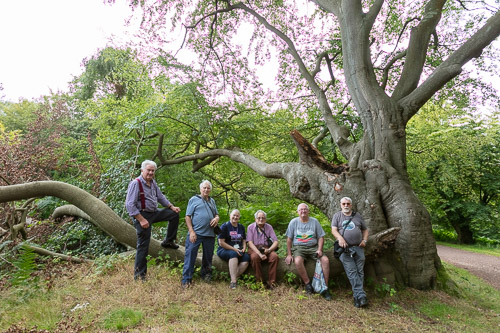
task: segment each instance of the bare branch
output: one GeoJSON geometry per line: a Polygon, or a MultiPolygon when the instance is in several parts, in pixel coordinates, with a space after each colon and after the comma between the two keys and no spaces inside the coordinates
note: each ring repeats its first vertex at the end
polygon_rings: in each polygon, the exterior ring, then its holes
{"type": "Polygon", "coordinates": [[[196,172],[205,166],[211,163],[219,158],[219,156],[212,156],[203,160],[202,162],[198,163],[195,160],[193,163],[193,167],[192,172],[194,173],[196,172]]]}
{"type": "Polygon", "coordinates": [[[387,84],[389,72],[393,65],[396,61],[401,59],[405,56],[407,51],[405,49],[405,51],[398,53],[395,57],[390,60],[383,70],[383,76],[381,86],[384,90],[387,84]]]}
{"type": "Polygon", "coordinates": [[[323,58],[328,59],[328,51],[324,51],[319,54],[318,54],[316,58],[316,62],[314,70],[311,73],[311,74],[314,78],[321,70],[321,63],[323,59],[323,58]]]}
{"type": "Polygon", "coordinates": [[[70,256],[59,253],[54,252],[32,244],[24,243],[23,246],[24,246],[31,249],[35,252],[42,255],[54,257],[62,259],[67,261],[79,263],[92,262],[92,261],[87,259],[70,256]]]}
{"type": "Polygon", "coordinates": [[[370,31],[381,9],[384,2],[384,0],[376,0],[371,7],[366,15],[367,29],[370,31]]]}
{"type": "Polygon", "coordinates": [[[496,11],[498,12],[488,20],[483,27],[479,30],[454,52],[440,65],[433,72],[423,83],[410,94],[399,101],[400,105],[404,108],[404,118],[406,122],[417,112],[419,108],[423,105],[441,88],[452,79],[461,73],[463,67],[469,60],[480,56],[484,48],[486,47],[500,35],[500,11],[496,11]]]}
{"type": "Polygon", "coordinates": [[[209,157],[218,157],[225,156],[236,162],[242,163],[261,175],[268,178],[284,178],[284,173],[283,168],[289,163],[272,163],[268,164],[253,156],[235,149],[215,149],[182,157],[176,159],[165,161],[164,165],[169,165],[180,164],[186,162],[198,160],[202,160],[209,157]]]}
{"type": "Polygon", "coordinates": [[[441,18],[442,10],[446,0],[432,0],[425,6],[424,17],[416,27],[412,29],[405,63],[401,76],[392,96],[397,100],[411,93],[418,85],[423,69],[429,45],[430,36],[434,31],[441,18]]]}
{"type": "Polygon", "coordinates": [[[313,147],[314,146],[316,148],[318,147],[318,143],[326,137],[329,132],[327,127],[323,127],[320,132],[313,140],[311,143],[313,147]]]}

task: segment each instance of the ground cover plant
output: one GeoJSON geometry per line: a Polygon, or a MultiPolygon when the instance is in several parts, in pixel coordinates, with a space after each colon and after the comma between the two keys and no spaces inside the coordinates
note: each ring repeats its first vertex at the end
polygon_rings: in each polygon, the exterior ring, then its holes
{"type": "Polygon", "coordinates": [[[438,290],[422,291],[410,288],[398,290],[384,282],[371,282],[369,291],[370,305],[366,310],[353,308],[350,289],[340,285],[332,286],[334,301],[328,302],[317,296],[307,297],[301,288],[291,283],[284,282],[276,289],[271,291],[261,288],[250,279],[243,279],[242,285],[236,291],[228,288],[227,274],[219,272],[217,280],[210,284],[196,280],[194,287],[186,290],[180,288],[180,268],[177,263],[155,259],[149,270],[149,279],[145,282],[134,282],[131,274],[133,255],[112,255],[90,263],[82,264],[55,263],[46,264],[44,272],[36,282],[26,282],[25,288],[33,288],[33,283],[37,283],[38,291],[28,298],[22,297],[19,288],[15,289],[6,284],[2,284],[0,307],[0,330],[7,332],[108,332],[119,330],[130,332],[289,332],[294,331],[337,332],[358,332],[362,331],[379,332],[401,331],[424,332],[495,332],[500,324],[500,292],[467,272],[444,263],[444,272],[451,279],[438,290]]]}

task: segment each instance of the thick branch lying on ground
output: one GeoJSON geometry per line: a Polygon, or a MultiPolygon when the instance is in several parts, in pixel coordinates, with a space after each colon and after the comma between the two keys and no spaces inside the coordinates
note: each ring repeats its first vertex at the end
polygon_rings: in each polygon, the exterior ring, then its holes
{"type": "Polygon", "coordinates": [[[93,262],[90,260],[69,256],[62,254],[50,251],[46,249],[36,246],[36,245],[24,243],[23,246],[24,246],[31,249],[35,252],[42,255],[54,257],[62,259],[67,261],[79,263],[88,262],[93,262]]]}

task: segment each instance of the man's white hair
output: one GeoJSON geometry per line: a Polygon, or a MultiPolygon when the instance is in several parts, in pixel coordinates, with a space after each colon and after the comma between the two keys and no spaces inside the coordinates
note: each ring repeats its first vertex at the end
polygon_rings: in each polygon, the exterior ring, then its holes
{"type": "Polygon", "coordinates": [[[301,203],[297,206],[297,210],[299,210],[299,206],[301,205],[305,205],[308,210],[309,210],[309,206],[305,203],[301,203]]]}
{"type": "Polygon", "coordinates": [[[267,219],[267,215],[266,212],[265,212],[262,210],[257,210],[255,214],[254,215],[255,219],[257,219],[258,215],[261,213],[263,213],[265,218],[267,219]]]}
{"type": "Polygon", "coordinates": [[[210,188],[210,190],[212,190],[212,186],[211,182],[207,180],[203,180],[200,184],[199,187],[200,185],[200,191],[205,183],[209,184],[210,188]]]}
{"type": "Polygon", "coordinates": [[[149,165],[150,165],[154,166],[155,170],[157,169],[157,165],[156,162],[155,162],[151,160],[144,160],[141,165],[141,170],[143,170],[149,165]]]}
{"type": "Polygon", "coordinates": [[[349,201],[352,205],[352,199],[349,197],[345,197],[341,198],[340,202],[344,201],[342,200],[346,200],[349,201]]]}

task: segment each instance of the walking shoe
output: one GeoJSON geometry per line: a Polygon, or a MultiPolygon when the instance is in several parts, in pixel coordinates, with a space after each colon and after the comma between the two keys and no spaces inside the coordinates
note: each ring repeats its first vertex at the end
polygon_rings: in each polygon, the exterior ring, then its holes
{"type": "Polygon", "coordinates": [[[212,280],[212,275],[210,274],[207,274],[201,278],[207,283],[210,283],[212,280]]]}
{"type": "Polygon", "coordinates": [[[191,283],[187,282],[182,282],[181,285],[182,289],[187,289],[191,287],[191,283]]]}
{"type": "Polygon", "coordinates": [[[360,298],[359,301],[359,307],[366,307],[368,305],[368,301],[366,297],[364,296],[360,298]]]}
{"type": "Polygon", "coordinates": [[[169,242],[163,241],[161,244],[161,245],[163,248],[178,249],[179,247],[179,245],[178,245],[173,242],[169,242]]]}
{"type": "Polygon", "coordinates": [[[268,282],[266,285],[266,289],[270,290],[274,290],[277,286],[278,285],[274,282],[270,283],[268,282]]]}
{"type": "Polygon", "coordinates": [[[332,297],[329,291],[329,289],[327,289],[321,293],[321,295],[325,300],[330,301],[332,300],[332,297]]]}
{"type": "Polygon", "coordinates": [[[359,301],[357,297],[354,297],[354,306],[357,308],[361,307],[360,306],[360,305],[359,301]]]}
{"type": "Polygon", "coordinates": [[[305,290],[307,295],[312,295],[314,292],[311,282],[305,285],[305,290]]]}
{"type": "Polygon", "coordinates": [[[230,285],[230,289],[234,289],[233,290],[237,288],[237,282],[231,282],[230,285]]]}

